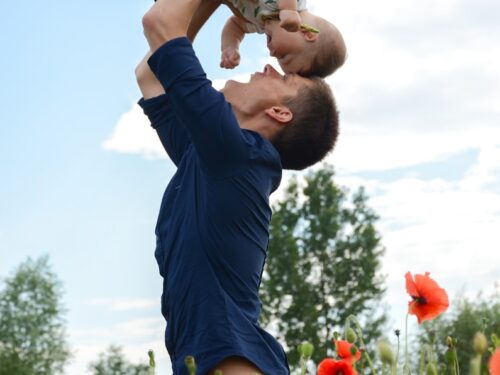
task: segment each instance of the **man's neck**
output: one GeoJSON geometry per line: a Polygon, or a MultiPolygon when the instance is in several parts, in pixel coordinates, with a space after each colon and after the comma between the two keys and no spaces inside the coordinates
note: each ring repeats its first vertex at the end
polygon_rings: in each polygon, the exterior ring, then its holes
{"type": "Polygon", "coordinates": [[[264,138],[270,141],[273,139],[277,131],[276,124],[270,120],[267,116],[255,116],[249,117],[243,116],[239,117],[237,112],[235,110],[235,114],[239,124],[240,128],[253,131],[258,133],[264,138]]]}

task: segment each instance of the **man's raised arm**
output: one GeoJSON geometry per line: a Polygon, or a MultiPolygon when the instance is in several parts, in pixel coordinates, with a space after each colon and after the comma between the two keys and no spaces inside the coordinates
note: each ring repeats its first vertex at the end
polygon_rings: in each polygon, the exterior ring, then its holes
{"type": "Polygon", "coordinates": [[[200,5],[202,0],[158,0],[143,17],[142,21],[145,35],[151,50],[153,52],[167,42],[178,37],[187,36],[188,30],[193,16],[200,5]]]}
{"type": "Polygon", "coordinates": [[[147,63],[147,61],[152,54],[152,52],[148,52],[138,65],[135,70],[136,79],[144,99],[148,99],[159,96],[165,93],[165,91],[163,87],[151,70],[147,63]]]}

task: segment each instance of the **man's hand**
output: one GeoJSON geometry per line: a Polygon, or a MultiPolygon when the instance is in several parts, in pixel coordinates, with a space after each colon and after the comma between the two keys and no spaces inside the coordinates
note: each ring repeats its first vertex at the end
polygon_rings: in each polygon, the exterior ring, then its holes
{"type": "Polygon", "coordinates": [[[279,12],[280,22],[279,26],[290,32],[295,32],[299,30],[300,28],[301,23],[301,19],[300,15],[297,11],[293,10],[283,9],[279,12]]]}
{"type": "Polygon", "coordinates": [[[228,47],[222,51],[220,67],[223,68],[229,69],[233,69],[239,65],[240,61],[240,56],[238,48],[230,47],[228,47]]]}
{"type": "Polygon", "coordinates": [[[158,0],[143,17],[142,21],[145,35],[151,50],[153,52],[170,40],[187,35],[188,28],[194,13],[200,4],[201,0],[158,0]]]}

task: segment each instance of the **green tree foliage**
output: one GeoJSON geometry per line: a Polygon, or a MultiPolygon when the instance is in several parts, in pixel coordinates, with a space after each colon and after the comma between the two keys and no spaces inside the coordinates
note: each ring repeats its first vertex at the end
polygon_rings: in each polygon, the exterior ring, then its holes
{"type": "MultiPolygon", "coordinates": [[[[453,303],[448,313],[442,315],[434,321],[426,322],[421,326],[421,331],[419,339],[420,343],[433,345],[437,354],[439,363],[446,363],[444,356],[446,349],[446,338],[449,336],[458,340],[456,346],[461,374],[470,374],[470,362],[475,354],[473,348],[473,338],[476,332],[483,332],[489,340],[492,333],[500,334],[500,294],[498,289],[490,296],[486,297],[479,295],[476,299],[472,300],[461,295],[453,303]]],[[[487,374],[487,365],[490,353],[486,352],[483,356],[481,373],[487,374]]]]}
{"type": "Polygon", "coordinates": [[[273,207],[273,217],[270,228],[269,254],[261,288],[261,297],[263,306],[262,321],[264,325],[274,325],[277,329],[279,338],[286,343],[289,349],[287,354],[290,364],[295,364],[299,361],[298,345],[307,339],[315,348],[312,359],[317,363],[330,353],[334,330],[341,330],[347,317],[352,314],[360,319],[365,329],[365,341],[369,342],[378,337],[386,318],[383,314],[378,314],[378,302],[384,293],[383,278],[378,273],[383,248],[374,225],[378,217],[367,205],[367,198],[363,189],[359,189],[349,200],[347,191],[338,187],[333,181],[334,173],[332,167],[328,167],[307,175],[305,187],[300,187],[296,179],[292,180],[286,189],[284,199],[273,207]]]}
{"type": "Polygon", "coordinates": [[[150,374],[148,365],[144,364],[140,364],[134,365],[127,361],[122,352],[122,347],[111,345],[106,352],[99,355],[99,359],[95,362],[93,362],[89,365],[89,369],[92,375],[146,375],[150,374]]]}
{"type": "Polygon", "coordinates": [[[69,361],[70,354],[65,335],[65,324],[62,316],[65,311],[62,306],[60,300],[62,292],[60,283],[56,276],[50,269],[47,255],[36,260],[28,259],[17,268],[12,277],[5,279],[5,284],[0,293],[0,375],[53,375],[62,373],[65,365],[69,361]]]}

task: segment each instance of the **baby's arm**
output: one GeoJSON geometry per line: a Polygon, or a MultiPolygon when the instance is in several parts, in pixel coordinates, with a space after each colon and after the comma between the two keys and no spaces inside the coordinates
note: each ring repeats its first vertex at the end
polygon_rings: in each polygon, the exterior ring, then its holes
{"type": "Polygon", "coordinates": [[[239,65],[240,60],[239,47],[243,39],[246,32],[246,22],[240,18],[232,15],[227,21],[223,29],[221,39],[221,61],[220,66],[224,68],[232,69],[239,65]]]}
{"type": "Polygon", "coordinates": [[[278,4],[280,12],[279,14],[280,20],[280,26],[286,30],[291,32],[295,32],[299,30],[301,23],[301,19],[300,15],[297,10],[297,0],[278,0],[278,4]]]}

